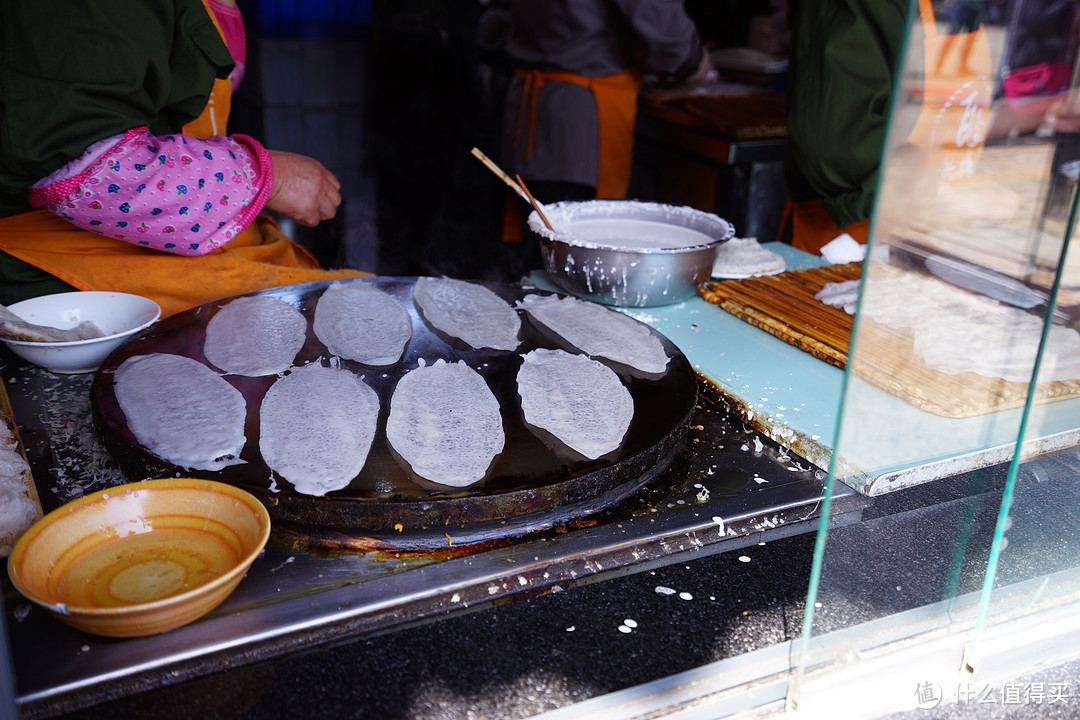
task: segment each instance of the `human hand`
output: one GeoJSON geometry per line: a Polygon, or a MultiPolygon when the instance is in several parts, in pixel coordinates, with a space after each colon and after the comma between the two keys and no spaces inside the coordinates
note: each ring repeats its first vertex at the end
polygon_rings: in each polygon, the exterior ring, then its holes
{"type": "Polygon", "coordinates": [[[291,217],[302,225],[312,227],[334,216],[341,201],[340,184],[336,177],[318,161],[311,157],[280,151],[269,151],[272,159],[274,176],[273,185],[265,207],[269,210],[291,217]]]}

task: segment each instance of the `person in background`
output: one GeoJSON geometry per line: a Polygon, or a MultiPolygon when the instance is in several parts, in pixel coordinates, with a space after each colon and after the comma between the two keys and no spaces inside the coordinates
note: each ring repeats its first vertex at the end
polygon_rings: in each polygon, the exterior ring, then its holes
{"type": "Polygon", "coordinates": [[[985,24],[989,16],[988,0],[951,0],[944,12],[948,26],[941,51],[936,59],[936,70],[939,74],[943,72],[956,38],[962,39],[958,55],[957,74],[972,74],[968,62],[974,44],[975,32],[979,27],[985,24]]]}
{"type": "MultiPolygon", "coordinates": [[[[519,173],[535,196],[544,203],[597,198],[624,198],[629,186],[638,95],[645,75],[651,74],[672,80],[700,82],[716,78],[707,52],[681,0],[551,0],[544,2],[513,0],[506,51],[517,66],[505,99],[501,166],[512,176],[519,173]]],[[[513,195],[508,199],[504,240],[519,241],[523,234],[521,201],[513,195]]]]}
{"type": "Polygon", "coordinates": [[[49,4],[11,0],[0,5],[0,248],[0,284],[4,304],[37,295],[74,289],[133,292],[157,300],[166,316],[197,305],[259,289],[307,281],[360,276],[355,270],[324,271],[309,253],[284,236],[263,210],[278,212],[310,227],[334,216],[340,202],[339,181],[316,160],[300,155],[270,151],[246,134],[225,135],[233,85],[242,81],[245,64],[242,20],[234,0],[98,0],[65,3],[62,13],[49,4]]]}
{"type": "Polygon", "coordinates": [[[904,0],[802,0],[791,4],[792,39],[789,62],[787,140],[785,171],[789,197],[781,223],[779,239],[807,252],[818,253],[823,246],[844,232],[865,244],[877,185],[896,64],[908,6],[904,0]]]}

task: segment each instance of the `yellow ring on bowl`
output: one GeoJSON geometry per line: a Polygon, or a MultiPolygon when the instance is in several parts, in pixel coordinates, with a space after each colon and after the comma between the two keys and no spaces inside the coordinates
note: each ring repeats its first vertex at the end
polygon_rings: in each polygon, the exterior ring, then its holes
{"type": "Polygon", "coordinates": [[[253,495],[227,484],[201,479],[169,478],[129,484],[95,492],[52,511],[28,529],[14,547],[8,563],[8,573],[17,590],[70,626],[95,634],[116,637],[133,637],[164,632],[194,621],[220,604],[235,588],[269,540],[270,520],[266,509],[253,495]]]}

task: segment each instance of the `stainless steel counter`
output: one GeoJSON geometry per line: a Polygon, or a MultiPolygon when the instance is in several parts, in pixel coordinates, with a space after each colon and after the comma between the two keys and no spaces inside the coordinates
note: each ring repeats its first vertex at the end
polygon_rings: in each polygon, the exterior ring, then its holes
{"type": "MultiPolygon", "coordinates": [[[[125,640],[98,638],[70,629],[21,598],[4,577],[4,596],[20,713],[27,717],[47,717],[110,699],[347,638],[391,630],[506,601],[538,595],[816,529],[824,472],[762,437],[729,414],[716,388],[700,377],[700,400],[690,422],[687,444],[665,474],[625,503],[583,522],[528,536],[503,546],[420,554],[355,552],[328,554],[306,548],[294,533],[277,532],[236,592],[206,618],[163,635],[125,640]]],[[[100,443],[90,423],[89,376],[59,376],[23,365],[6,354],[0,367],[45,510],[91,490],[127,481],[100,443]]],[[[845,488],[834,498],[833,511],[855,518],[867,501],[845,488]]]]}

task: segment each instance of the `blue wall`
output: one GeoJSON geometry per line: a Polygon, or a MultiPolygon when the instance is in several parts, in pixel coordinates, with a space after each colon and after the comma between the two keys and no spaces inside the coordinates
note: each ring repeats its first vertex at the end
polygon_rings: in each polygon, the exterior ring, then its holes
{"type": "Polygon", "coordinates": [[[352,37],[361,33],[370,24],[372,0],[258,0],[259,31],[263,37],[325,39],[352,37]]]}

